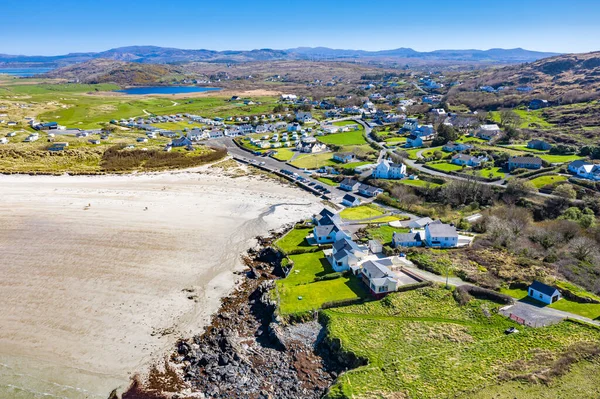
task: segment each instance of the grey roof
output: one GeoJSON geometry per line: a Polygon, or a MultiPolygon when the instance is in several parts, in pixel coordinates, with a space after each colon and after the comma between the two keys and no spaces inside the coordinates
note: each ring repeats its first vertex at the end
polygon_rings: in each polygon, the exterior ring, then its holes
{"type": "Polygon", "coordinates": [[[584,160],[575,160],[569,164],[569,167],[574,168],[578,168],[584,165],[589,165],[590,163],[584,160]]]}
{"type": "Polygon", "coordinates": [[[316,226],[315,229],[315,233],[319,236],[326,236],[328,235],[333,231],[339,230],[335,224],[331,224],[329,225],[324,225],[316,226]]]}
{"type": "Polygon", "coordinates": [[[370,194],[374,194],[378,191],[383,191],[382,189],[368,185],[364,184],[361,184],[358,188],[359,191],[364,191],[370,194]]]}
{"type": "Polygon", "coordinates": [[[340,183],[340,185],[350,186],[354,186],[359,183],[358,181],[350,178],[344,178],[340,183]]]}
{"type": "Polygon", "coordinates": [[[344,250],[356,250],[354,251],[360,250],[360,249],[357,244],[353,241],[349,239],[345,238],[344,238],[335,242],[333,245],[334,252],[336,252],[344,250]]]}
{"type": "Polygon", "coordinates": [[[418,243],[422,241],[420,233],[419,232],[413,233],[415,232],[411,233],[397,233],[394,235],[393,240],[394,244],[401,243],[418,243]]]}
{"type": "Polygon", "coordinates": [[[433,223],[433,221],[431,218],[427,217],[423,217],[412,221],[408,224],[411,226],[414,226],[423,227],[428,224],[433,223]]]}
{"type": "Polygon", "coordinates": [[[452,160],[459,159],[465,161],[469,161],[472,157],[470,155],[462,154],[457,154],[452,157],[452,160]]]}
{"type": "Polygon", "coordinates": [[[458,236],[456,229],[456,227],[451,225],[442,223],[438,220],[438,221],[428,224],[429,232],[431,236],[438,237],[447,237],[458,236]]]}
{"type": "Polygon", "coordinates": [[[334,156],[343,157],[350,156],[354,156],[354,153],[350,152],[337,152],[339,153],[335,153],[334,156]]]}
{"type": "Polygon", "coordinates": [[[393,277],[393,276],[387,266],[382,264],[378,261],[368,261],[362,264],[363,270],[368,272],[371,280],[382,278],[393,277]]]}
{"type": "Polygon", "coordinates": [[[343,198],[344,201],[347,201],[352,203],[356,201],[356,198],[353,196],[349,194],[346,194],[343,198]]]}
{"type": "Polygon", "coordinates": [[[345,249],[343,249],[333,254],[333,258],[337,261],[338,261],[346,257],[351,253],[345,249]]]}
{"type": "Polygon", "coordinates": [[[532,289],[548,296],[552,296],[556,291],[557,289],[554,287],[547,285],[536,280],[534,280],[532,284],[531,284],[529,288],[533,288],[532,289]]]}
{"type": "Polygon", "coordinates": [[[542,163],[542,159],[537,157],[525,156],[516,156],[509,158],[509,163],[528,164],[537,164],[541,165],[542,163]]]}

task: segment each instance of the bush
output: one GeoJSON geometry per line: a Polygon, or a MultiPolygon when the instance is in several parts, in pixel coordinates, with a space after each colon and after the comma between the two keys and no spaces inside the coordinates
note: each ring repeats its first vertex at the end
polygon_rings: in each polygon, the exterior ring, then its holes
{"type": "Polygon", "coordinates": [[[332,273],[329,273],[319,277],[315,278],[315,281],[323,281],[336,279],[342,277],[348,273],[349,272],[336,272],[332,273]]]}

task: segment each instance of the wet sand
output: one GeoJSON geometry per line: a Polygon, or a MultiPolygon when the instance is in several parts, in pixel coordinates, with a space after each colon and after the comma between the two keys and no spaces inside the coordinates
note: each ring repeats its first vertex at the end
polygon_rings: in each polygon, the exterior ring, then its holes
{"type": "Polygon", "coordinates": [[[251,177],[228,178],[212,171],[204,173],[169,173],[152,175],[76,177],[26,176],[0,176],[0,398],[105,398],[112,389],[126,386],[133,372],[142,371],[156,356],[162,356],[179,336],[189,336],[201,330],[224,296],[235,284],[233,271],[241,266],[238,256],[252,244],[252,238],[284,224],[311,215],[321,208],[316,198],[298,189],[251,177]]]}

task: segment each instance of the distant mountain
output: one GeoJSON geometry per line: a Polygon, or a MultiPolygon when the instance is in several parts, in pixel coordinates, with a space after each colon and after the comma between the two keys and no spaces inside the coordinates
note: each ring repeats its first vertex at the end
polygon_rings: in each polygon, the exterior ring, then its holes
{"type": "Polygon", "coordinates": [[[407,60],[438,61],[454,61],[499,64],[512,63],[530,62],[543,58],[558,55],[554,53],[539,52],[519,49],[461,50],[439,50],[428,52],[419,52],[409,48],[400,48],[391,50],[375,51],[334,49],[322,47],[302,47],[284,50],[260,49],[245,51],[216,51],[203,49],[191,50],[150,46],[131,46],[112,49],[102,52],[73,53],[55,56],[33,56],[0,54],[0,65],[26,65],[49,66],[55,67],[69,65],[97,59],[107,59],[140,63],[167,64],[194,62],[218,62],[237,63],[259,61],[294,60],[361,60],[402,61],[407,60]]]}

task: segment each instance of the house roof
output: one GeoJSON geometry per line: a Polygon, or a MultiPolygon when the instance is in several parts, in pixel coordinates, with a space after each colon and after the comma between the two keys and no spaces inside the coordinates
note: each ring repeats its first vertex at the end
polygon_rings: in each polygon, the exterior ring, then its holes
{"type": "Polygon", "coordinates": [[[363,262],[362,267],[364,271],[368,271],[371,281],[375,282],[374,280],[378,279],[387,278],[393,278],[394,276],[387,266],[383,264],[379,261],[368,261],[364,263],[363,262]]]}
{"type": "Polygon", "coordinates": [[[464,154],[455,154],[452,158],[452,160],[456,160],[458,159],[464,161],[469,161],[472,157],[468,155],[464,154]]]}
{"type": "Polygon", "coordinates": [[[577,169],[580,168],[582,166],[586,165],[590,165],[590,163],[584,160],[575,160],[568,165],[570,166],[568,167],[577,169]]]}
{"type": "Polygon", "coordinates": [[[445,224],[438,220],[427,225],[430,235],[436,237],[449,237],[458,236],[456,229],[456,227],[449,224],[445,224]]]}
{"type": "Polygon", "coordinates": [[[383,190],[379,188],[364,184],[362,184],[358,187],[359,191],[363,191],[366,192],[370,194],[374,194],[378,192],[382,192],[383,190]]]}
{"type": "Polygon", "coordinates": [[[358,181],[350,178],[344,178],[340,183],[340,185],[349,186],[353,186],[359,183],[358,181]]]}
{"type": "Polygon", "coordinates": [[[537,164],[541,165],[542,163],[542,159],[537,157],[525,156],[514,156],[509,159],[509,162],[513,163],[524,164],[537,164]]]}
{"type": "Polygon", "coordinates": [[[350,239],[349,239],[345,237],[333,243],[333,252],[336,252],[344,250],[359,251],[360,251],[360,249],[356,243],[350,239]]]}
{"type": "Polygon", "coordinates": [[[557,290],[556,288],[545,284],[540,282],[536,280],[534,280],[532,284],[531,284],[529,288],[539,292],[548,296],[552,296],[557,290]]]}
{"type": "Polygon", "coordinates": [[[322,217],[327,216],[331,217],[335,214],[333,212],[326,208],[323,208],[319,213],[318,215],[322,217]]]}
{"type": "Polygon", "coordinates": [[[353,196],[349,194],[346,194],[343,198],[344,201],[348,201],[348,202],[352,203],[356,201],[356,198],[353,196]]]}
{"type": "Polygon", "coordinates": [[[410,233],[396,233],[393,238],[393,242],[396,243],[406,243],[408,242],[413,243],[417,243],[423,241],[419,232],[413,233],[408,232],[410,233]]]}
{"type": "Polygon", "coordinates": [[[323,225],[317,226],[314,228],[316,235],[320,237],[327,236],[333,231],[339,231],[338,227],[334,224],[330,224],[328,225],[323,225]]]}
{"type": "Polygon", "coordinates": [[[339,153],[335,153],[334,156],[341,157],[353,156],[355,155],[351,152],[337,152],[339,153]]]}
{"type": "Polygon", "coordinates": [[[415,220],[409,223],[409,225],[414,226],[424,227],[424,226],[433,222],[434,221],[430,218],[428,217],[424,217],[415,220]]]}

